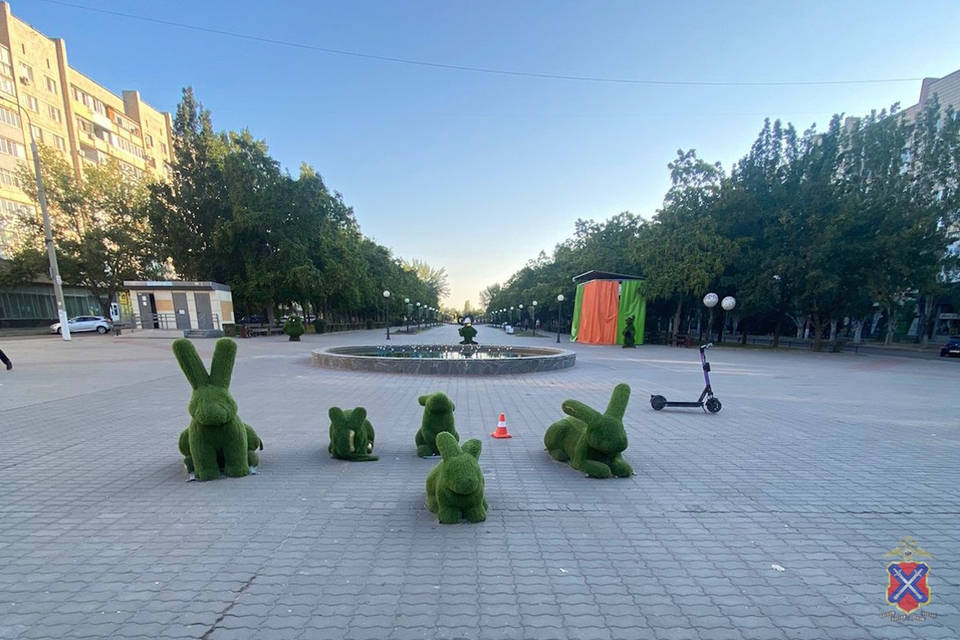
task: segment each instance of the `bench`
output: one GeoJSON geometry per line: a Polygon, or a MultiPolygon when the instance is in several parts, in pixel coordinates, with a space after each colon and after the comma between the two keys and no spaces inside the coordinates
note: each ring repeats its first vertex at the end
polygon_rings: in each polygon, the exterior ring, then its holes
{"type": "Polygon", "coordinates": [[[250,324],[252,325],[240,325],[240,332],[246,332],[247,337],[266,336],[283,333],[283,326],[271,326],[262,324],[256,325],[250,324]]]}

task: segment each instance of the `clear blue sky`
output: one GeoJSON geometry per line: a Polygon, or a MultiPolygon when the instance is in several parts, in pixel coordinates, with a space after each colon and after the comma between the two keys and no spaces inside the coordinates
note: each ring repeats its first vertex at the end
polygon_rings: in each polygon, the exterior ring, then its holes
{"type": "MultiPolygon", "coordinates": [[[[430,68],[335,55],[205,33],[90,11],[41,0],[12,0],[13,13],[50,36],[65,38],[70,63],[112,90],[137,88],[152,106],[173,112],[183,86],[192,85],[220,129],[249,128],[292,173],[306,160],[354,207],[363,231],[404,258],[417,258],[448,269],[452,291],[449,304],[478,303],[480,288],[505,279],[526,261],[570,235],[576,217],[603,219],[626,209],[649,218],[658,209],[669,183],[666,166],[678,148],[696,148],[701,157],[728,165],[745,153],[766,116],[792,121],[801,130],[814,122],[823,127],[833,112],[858,114],[899,101],[906,107],[918,100],[920,82],[816,86],[655,86],[512,77],[430,68]]],[[[960,2],[863,1],[650,3],[638,1],[353,1],[347,2],[216,0],[65,0],[72,4],[336,49],[450,64],[555,74],[686,81],[807,81],[941,76],[960,68],[960,2]]]]}

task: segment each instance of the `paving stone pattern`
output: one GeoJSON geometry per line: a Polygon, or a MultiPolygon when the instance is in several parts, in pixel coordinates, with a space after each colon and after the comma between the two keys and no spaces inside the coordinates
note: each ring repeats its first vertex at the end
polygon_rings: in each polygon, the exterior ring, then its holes
{"type": "MultiPolygon", "coordinates": [[[[956,401],[960,362],[846,354],[783,353],[730,349],[712,350],[713,382],[725,408],[713,417],[696,410],[651,410],[649,394],[694,400],[702,386],[696,350],[648,346],[634,350],[576,345],[577,363],[573,369],[520,376],[450,377],[325,370],[311,364],[310,350],[336,344],[379,344],[380,332],[352,332],[287,341],[282,337],[241,340],[232,387],[243,417],[265,440],[260,476],[188,484],[175,443],[188,418],[189,387],[172,358],[169,340],[79,335],[68,345],[51,336],[3,343],[16,368],[0,374],[0,638],[244,638],[546,640],[550,639],[769,639],[960,638],[960,446],[956,401]],[[439,389],[454,399],[461,438],[479,437],[490,510],[485,524],[440,525],[424,506],[424,479],[435,462],[416,458],[413,439],[422,414],[416,396],[439,389]],[[542,435],[569,396],[602,409],[617,382],[629,382],[634,393],[624,421],[632,444],[625,454],[637,474],[629,479],[593,480],[549,458],[542,446],[542,435]],[[910,534],[930,553],[931,620],[900,624],[885,618],[886,552],[910,534]],[[365,406],[377,432],[376,463],[331,460],[327,453],[327,408],[365,406]],[[507,415],[511,440],[490,439],[500,411],[507,415]]],[[[479,342],[553,346],[552,338],[518,338],[480,326],[479,342]]],[[[412,336],[394,336],[392,342],[458,342],[455,327],[442,327],[412,336]]],[[[207,363],[214,341],[197,341],[207,363]]]]}

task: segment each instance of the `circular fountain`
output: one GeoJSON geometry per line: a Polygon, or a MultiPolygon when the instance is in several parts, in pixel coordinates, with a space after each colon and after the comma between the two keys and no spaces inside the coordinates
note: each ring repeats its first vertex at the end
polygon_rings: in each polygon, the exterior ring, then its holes
{"type": "Polygon", "coordinates": [[[574,366],[576,357],[574,352],[568,350],[536,347],[461,345],[397,345],[334,346],[313,351],[314,363],[327,368],[392,373],[460,375],[492,375],[525,373],[556,370],[574,366]]]}

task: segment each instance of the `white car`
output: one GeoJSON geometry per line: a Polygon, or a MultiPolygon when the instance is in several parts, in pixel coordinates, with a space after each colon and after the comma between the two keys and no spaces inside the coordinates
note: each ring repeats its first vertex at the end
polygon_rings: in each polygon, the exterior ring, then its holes
{"type": "MultiPolygon", "coordinates": [[[[109,319],[99,316],[78,316],[68,320],[68,328],[71,333],[86,332],[90,332],[95,331],[100,334],[105,334],[112,328],[112,324],[109,319]]],[[[56,334],[62,333],[61,324],[59,321],[50,325],[50,332],[56,334]]]]}

